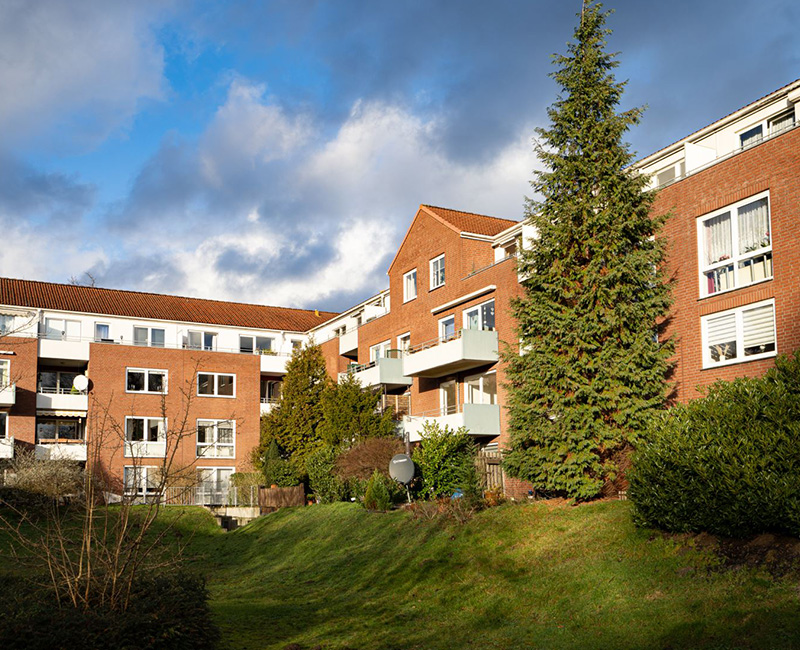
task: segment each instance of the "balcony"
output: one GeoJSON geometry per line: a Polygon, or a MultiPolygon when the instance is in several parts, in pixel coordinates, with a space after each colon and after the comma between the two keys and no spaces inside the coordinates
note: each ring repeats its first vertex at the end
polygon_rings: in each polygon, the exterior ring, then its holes
{"type": "Polygon", "coordinates": [[[84,391],[74,391],[64,388],[50,388],[40,387],[36,396],[36,406],[37,410],[61,411],[68,411],[85,416],[88,410],[88,394],[84,391]]]}
{"type": "Polygon", "coordinates": [[[273,398],[261,398],[260,409],[260,414],[263,416],[269,414],[277,403],[279,399],[273,398]]]}
{"type": "Polygon", "coordinates": [[[339,356],[346,356],[357,355],[358,349],[358,329],[353,329],[346,332],[339,337],[339,356]]]}
{"type": "Polygon", "coordinates": [[[81,462],[87,461],[87,446],[84,440],[69,440],[47,441],[43,440],[35,446],[35,457],[40,460],[71,460],[81,462]]]}
{"type": "Polygon", "coordinates": [[[126,441],[124,451],[124,458],[164,458],[166,454],[166,441],[126,441]]]}
{"type": "Polygon", "coordinates": [[[290,357],[285,355],[262,353],[260,356],[260,369],[262,373],[273,374],[277,374],[281,375],[286,374],[286,367],[290,357]]]}
{"type": "Polygon", "coordinates": [[[444,413],[440,410],[413,416],[403,416],[403,422],[404,430],[410,442],[415,442],[422,439],[421,432],[425,421],[432,421],[438,423],[443,429],[446,425],[453,429],[465,427],[470,435],[479,436],[496,436],[500,434],[500,406],[496,404],[463,404],[457,412],[448,412],[444,413]]]}
{"type": "Polygon", "coordinates": [[[403,374],[403,358],[394,358],[384,357],[365,365],[351,365],[347,372],[338,374],[340,381],[349,374],[358,379],[362,387],[371,387],[384,386],[388,388],[398,388],[412,385],[412,378],[403,374]]]}
{"type": "Polygon", "coordinates": [[[86,340],[65,338],[50,338],[46,337],[39,339],[39,349],[38,353],[40,358],[44,359],[65,360],[85,362],[89,362],[89,353],[90,341],[86,340]]]}
{"type": "Polygon", "coordinates": [[[14,406],[16,397],[16,384],[9,384],[4,386],[0,387],[0,408],[9,408],[14,406]]]}
{"type": "Polygon", "coordinates": [[[12,459],[14,456],[14,438],[13,437],[9,438],[0,438],[0,459],[12,459]]]}
{"type": "Polygon", "coordinates": [[[497,362],[499,358],[498,351],[498,336],[496,331],[463,329],[448,338],[439,338],[411,347],[403,359],[403,374],[410,377],[439,377],[465,370],[497,362]]]}

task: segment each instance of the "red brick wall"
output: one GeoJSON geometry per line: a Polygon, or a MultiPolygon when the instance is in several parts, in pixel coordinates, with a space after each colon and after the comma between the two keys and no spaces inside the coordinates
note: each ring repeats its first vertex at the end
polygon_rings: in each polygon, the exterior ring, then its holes
{"type": "MultiPolygon", "coordinates": [[[[110,419],[124,428],[125,416],[139,416],[160,417],[162,410],[162,395],[126,393],[126,368],[164,369],[168,371],[168,392],[164,397],[169,429],[176,429],[186,415],[186,436],[182,438],[175,458],[176,466],[192,466],[235,467],[237,471],[248,471],[250,467],[250,452],[258,444],[260,425],[260,358],[254,355],[97,344],[91,344],[88,374],[91,382],[87,437],[89,444],[98,439],[100,429],[108,433],[110,426],[102,427],[106,408],[110,419]],[[234,419],[235,423],[235,459],[196,458],[196,419],[234,419]],[[198,372],[232,373],[236,375],[235,398],[197,396],[196,373],[198,372]]],[[[123,458],[120,436],[108,435],[109,441],[101,453],[103,463],[113,476],[121,478],[123,466],[132,464],[132,460],[123,458]]],[[[141,459],[140,465],[159,465],[159,459],[141,459]]]]}
{"type": "Polygon", "coordinates": [[[9,422],[8,435],[14,438],[16,442],[31,444],[35,443],[35,431],[38,343],[37,339],[22,337],[9,337],[0,338],[0,359],[6,359],[10,361],[10,381],[16,384],[15,405],[9,410],[9,422]],[[8,351],[12,354],[2,354],[8,351]]]}
{"type": "Polygon", "coordinates": [[[665,188],[659,193],[654,209],[655,213],[672,212],[663,233],[669,240],[668,268],[674,280],[674,300],[668,332],[676,341],[676,370],[675,377],[678,401],[686,401],[702,394],[698,389],[720,379],[730,380],[737,377],[761,375],[774,364],[774,359],[765,359],[702,370],[700,316],[774,297],[778,353],[792,352],[800,346],[800,237],[797,224],[797,213],[800,200],[800,130],[794,129],[665,188]],[[700,299],[697,232],[697,217],[769,189],[773,251],[773,280],[700,299]]]}

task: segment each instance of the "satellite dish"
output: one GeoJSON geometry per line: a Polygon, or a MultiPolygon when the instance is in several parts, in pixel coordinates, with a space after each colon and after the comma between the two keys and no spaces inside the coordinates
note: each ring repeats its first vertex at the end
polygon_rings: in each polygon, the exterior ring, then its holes
{"type": "Polygon", "coordinates": [[[89,383],[88,377],[84,375],[77,375],[73,381],[73,388],[79,391],[83,391],[87,390],[89,383]]]}
{"type": "Polygon", "coordinates": [[[396,454],[391,460],[389,464],[389,474],[394,480],[404,485],[408,485],[414,477],[415,469],[412,459],[407,454],[396,454]]]}

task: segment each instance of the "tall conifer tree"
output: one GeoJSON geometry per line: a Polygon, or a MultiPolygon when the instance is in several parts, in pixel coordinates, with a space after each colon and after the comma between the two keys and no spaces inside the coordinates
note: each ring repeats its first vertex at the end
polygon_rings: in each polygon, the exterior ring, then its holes
{"type": "Polygon", "coordinates": [[[625,168],[633,161],[623,134],[640,120],[642,109],[617,112],[625,84],[615,81],[616,55],[606,52],[606,14],[599,3],[585,2],[568,54],[555,56],[556,71],[551,75],[562,90],[549,110],[550,128],[537,129],[539,158],[543,166],[531,184],[540,201],[527,200],[526,216],[539,234],[519,260],[525,295],[512,305],[517,321],[522,353],[507,355],[511,444],[504,463],[509,474],[532,482],[538,491],[584,500],[596,496],[617,471],[615,459],[634,440],[649,413],[663,405],[669,389],[666,379],[672,347],[669,342],[659,342],[655,328],[670,306],[670,288],[663,278],[664,246],[655,236],[665,218],[651,216],[654,193],[646,190],[647,179],[625,168]]]}

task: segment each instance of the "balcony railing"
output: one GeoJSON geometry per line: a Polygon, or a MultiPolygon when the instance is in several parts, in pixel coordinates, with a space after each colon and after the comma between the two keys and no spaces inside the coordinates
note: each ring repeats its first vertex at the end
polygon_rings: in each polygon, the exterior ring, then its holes
{"type": "Polygon", "coordinates": [[[8,408],[9,407],[14,406],[16,399],[16,385],[12,383],[0,386],[0,407],[8,408]]]}
{"type": "Polygon", "coordinates": [[[403,422],[404,431],[411,442],[421,440],[424,423],[430,421],[437,423],[442,427],[447,426],[453,429],[464,427],[471,435],[482,436],[496,436],[500,434],[500,407],[496,404],[468,404],[450,405],[404,417],[403,422]]]}
{"type": "Polygon", "coordinates": [[[211,484],[192,487],[166,487],[163,496],[163,505],[196,506],[221,506],[244,507],[254,507],[259,506],[257,486],[241,486],[237,487],[211,484]]]}
{"type": "Polygon", "coordinates": [[[450,334],[426,341],[411,347],[403,359],[403,374],[407,376],[438,377],[469,369],[494,363],[499,360],[498,347],[498,336],[495,330],[460,329],[450,334]]]}

